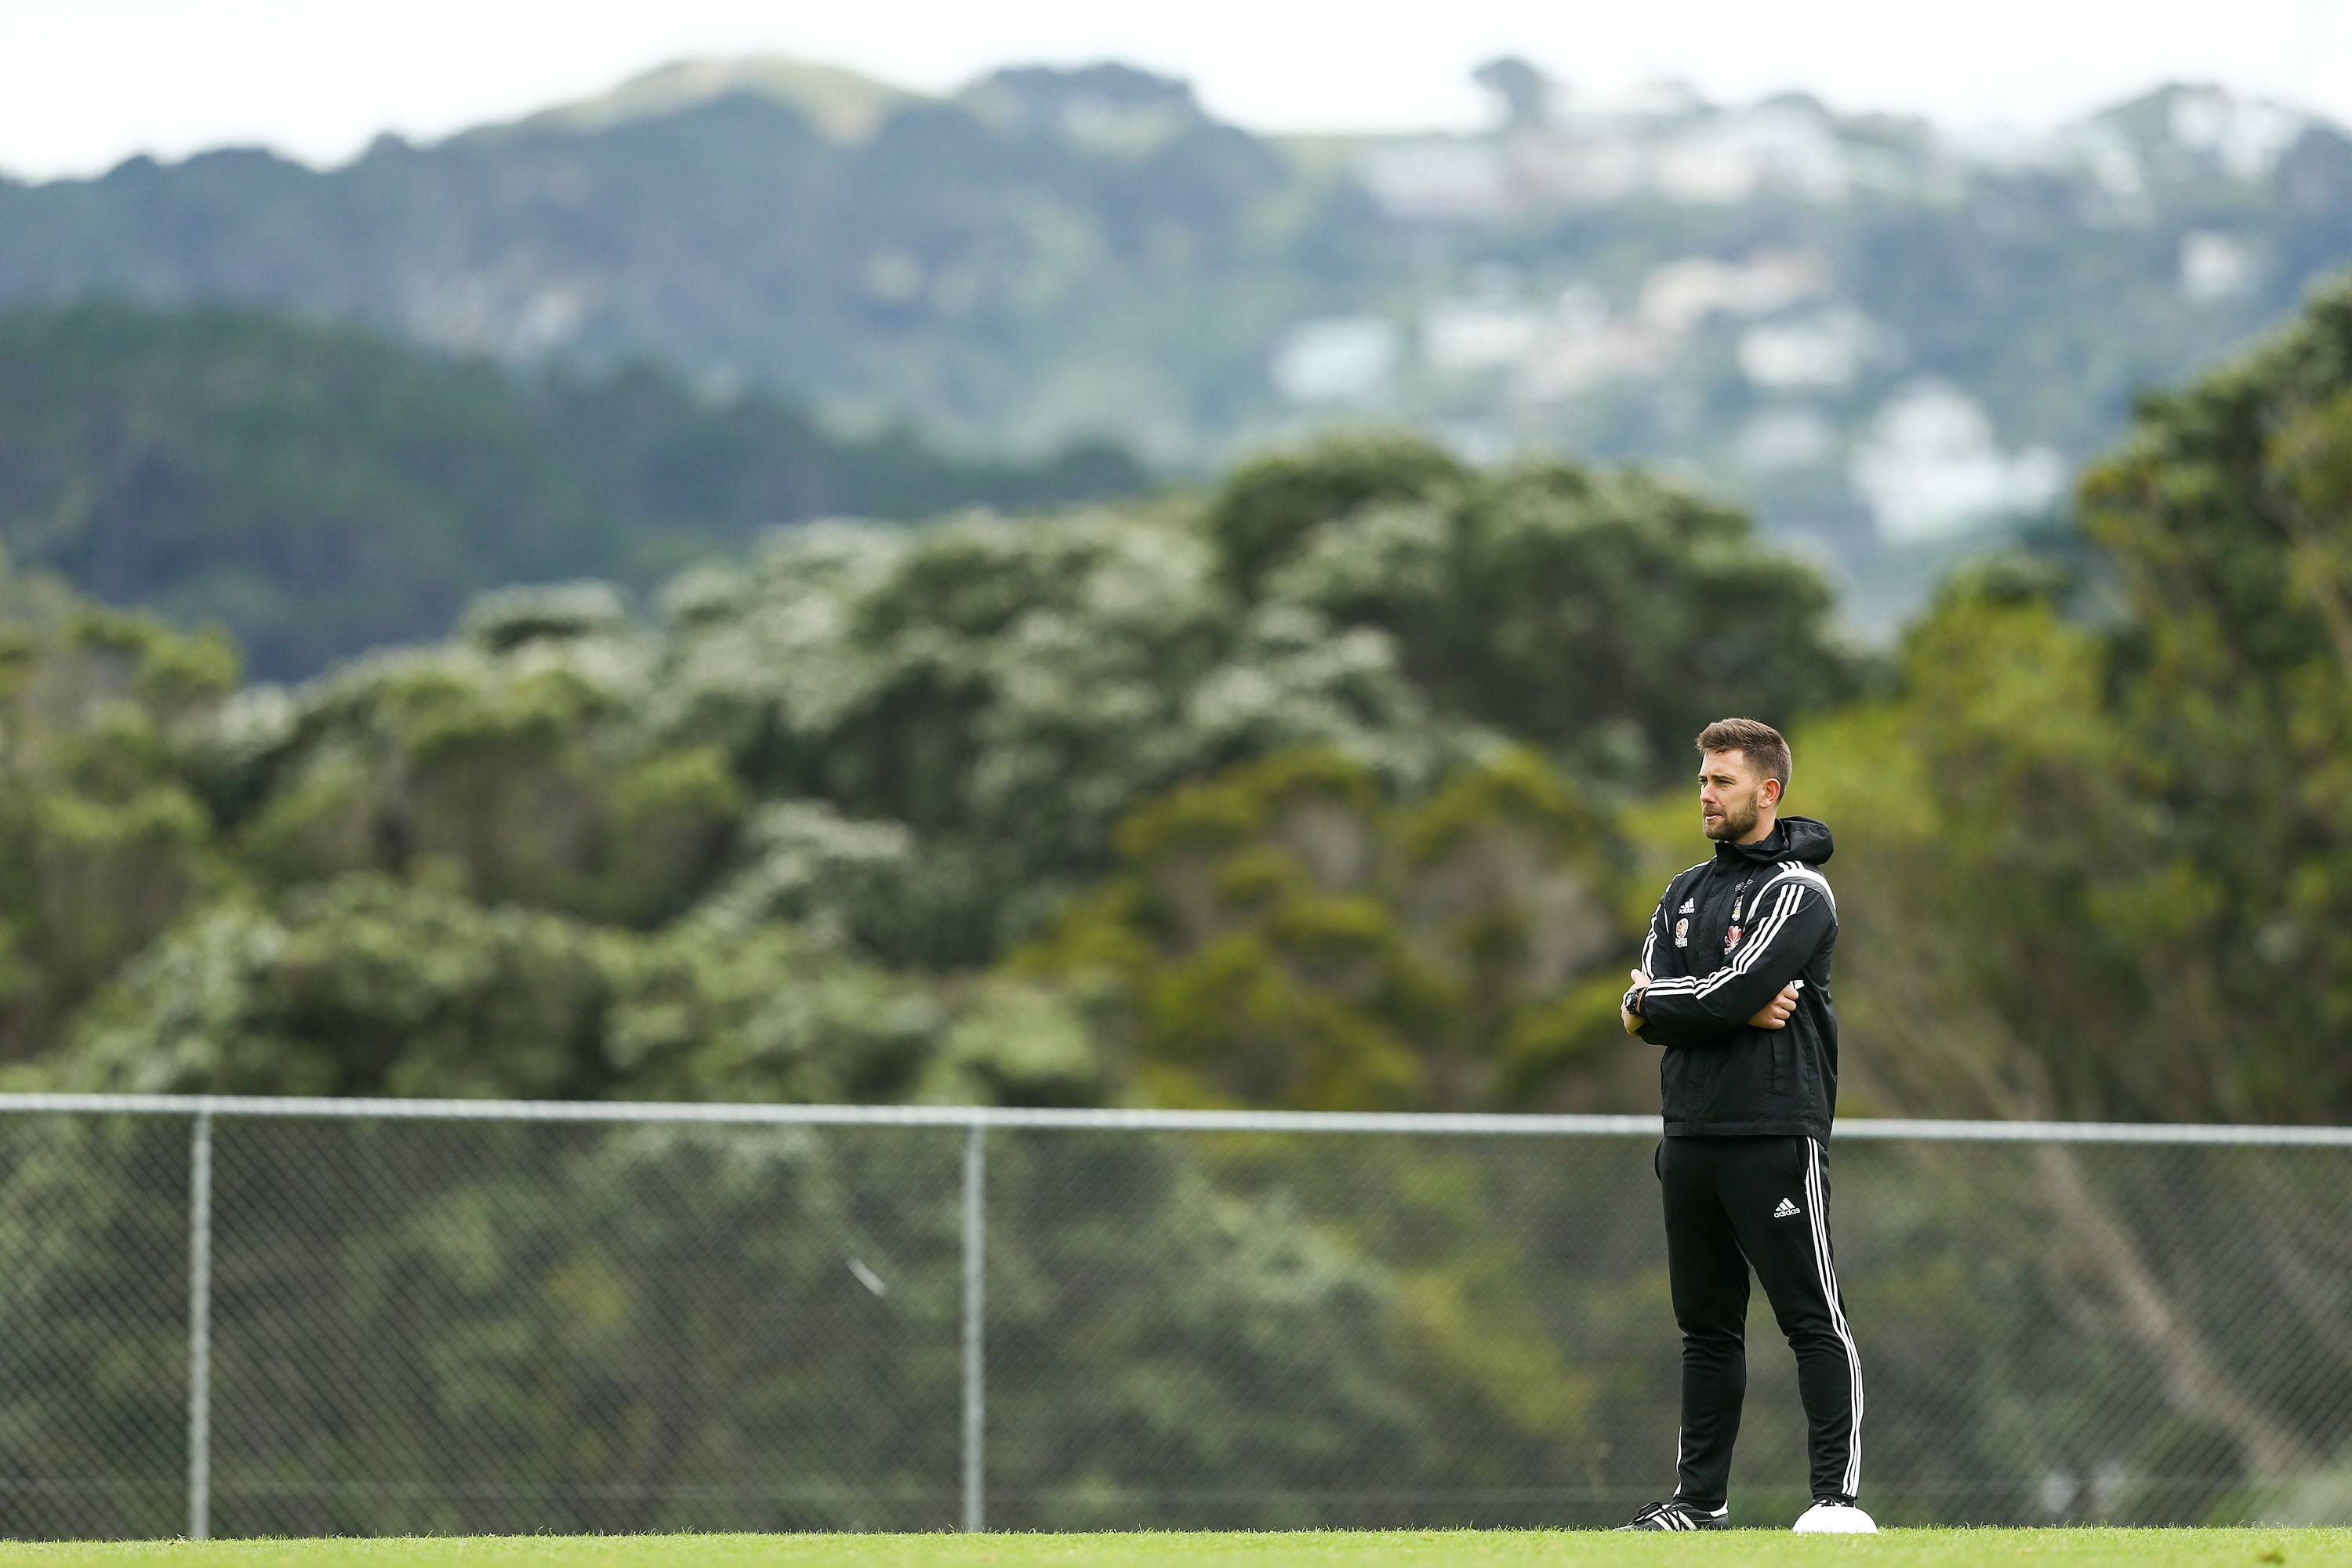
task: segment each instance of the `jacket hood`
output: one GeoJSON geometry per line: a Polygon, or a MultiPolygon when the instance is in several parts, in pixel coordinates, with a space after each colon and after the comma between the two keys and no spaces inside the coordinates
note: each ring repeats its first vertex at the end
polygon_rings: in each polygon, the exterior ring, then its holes
{"type": "Polygon", "coordinates": [[[1791,858],[1816,866],[1828,861],[1833,854],[1833,838],[1826,823],[1799,815],[1779,817],[1772,834],[1750,845],[1723,844],[1717,846],[1717,853],[1761,862],[1791,858]]]}

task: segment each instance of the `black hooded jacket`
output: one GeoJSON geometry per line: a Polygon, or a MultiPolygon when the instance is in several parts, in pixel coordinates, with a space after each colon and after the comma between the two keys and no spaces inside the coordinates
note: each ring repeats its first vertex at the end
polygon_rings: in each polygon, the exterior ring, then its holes
{"type": "Polygon", "coordinates": [[[1663,1047],[1662,1078],[1664,1131],[1668,1135],[1709,1136],[1781,1134],[1829,1138],[1836,1098],[1838,1039],[1829,979],[1839,924],[1832,892],[1820,868],[1834,848],[1828,826],[1811,818],[1786,816],[1764,839],[1749,845],[1718,844],[1713,858],[1675,877],[1654,915],[1640,966],[1653,979],[1644,991],[1629,991],[1627,1005],[1645,1019],[1640,1037],[1663,1047]],[[1792,979],[1804,982],[1795,1012],[1779,1031],[1752,1026],[1746,1022],[1792,979]]]}

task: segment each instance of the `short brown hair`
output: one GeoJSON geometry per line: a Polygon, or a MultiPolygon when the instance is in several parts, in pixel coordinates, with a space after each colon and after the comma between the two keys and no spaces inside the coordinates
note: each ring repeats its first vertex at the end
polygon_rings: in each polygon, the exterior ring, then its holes
{"type": "Polygon", "coordinates": [[[1785,793],[1791,775],[1791,752],[1787,742],[1778,731],[1761,721],[1744,718],[1729,718],[1711,723],[1699,733],[1695,743],[1700,752],[1739,751],[1761,774],[1777,778],[1785,793]]]}

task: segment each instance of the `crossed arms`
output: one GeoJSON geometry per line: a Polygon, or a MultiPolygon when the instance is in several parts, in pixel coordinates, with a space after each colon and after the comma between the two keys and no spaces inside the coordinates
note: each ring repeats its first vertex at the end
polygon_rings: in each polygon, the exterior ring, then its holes
{"type": "MultiPolygon", "coordinates": [[[[1747,1025],[1771,1029],[1782,1028],[1796,1006],[1803,983],[1799,977],[1835,923],[1834,905],[1818,876],[1791,872],[1765,886],[1752,914],[1749,937],[1729,962],[1706,976],[1655,979],[1638,967],[1620,1008],[1626,1030],[1661,1046],[1705,1044],[1747,1025]]],[[[1647,961],[1664,931],[1665,901],[1662,900],[1643,956],[1647,961]]]]}

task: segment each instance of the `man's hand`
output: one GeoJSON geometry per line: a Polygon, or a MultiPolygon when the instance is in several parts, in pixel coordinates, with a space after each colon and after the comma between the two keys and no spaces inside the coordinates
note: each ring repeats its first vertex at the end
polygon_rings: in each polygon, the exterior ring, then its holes
{"type": "MultiPolygon", "coordinates": [[[[1638,1035],[1647,1021],[1639,1014],[1621,1004],[1621,1020],[1628,1035],[1638,1035]]],[[[1630,972],[1633,984],[1632,991],[1636,994],[1650,984],[1651,977],[1638,967],[1630,972]]]]}
{"type": "Polygon", "coordinates": [[[1776,1030],[1784,1027],[1796,1007],[1803,982],[1796,979],[1787,985],[1748,1021],[1749,1026],[1776,1030]]]}

